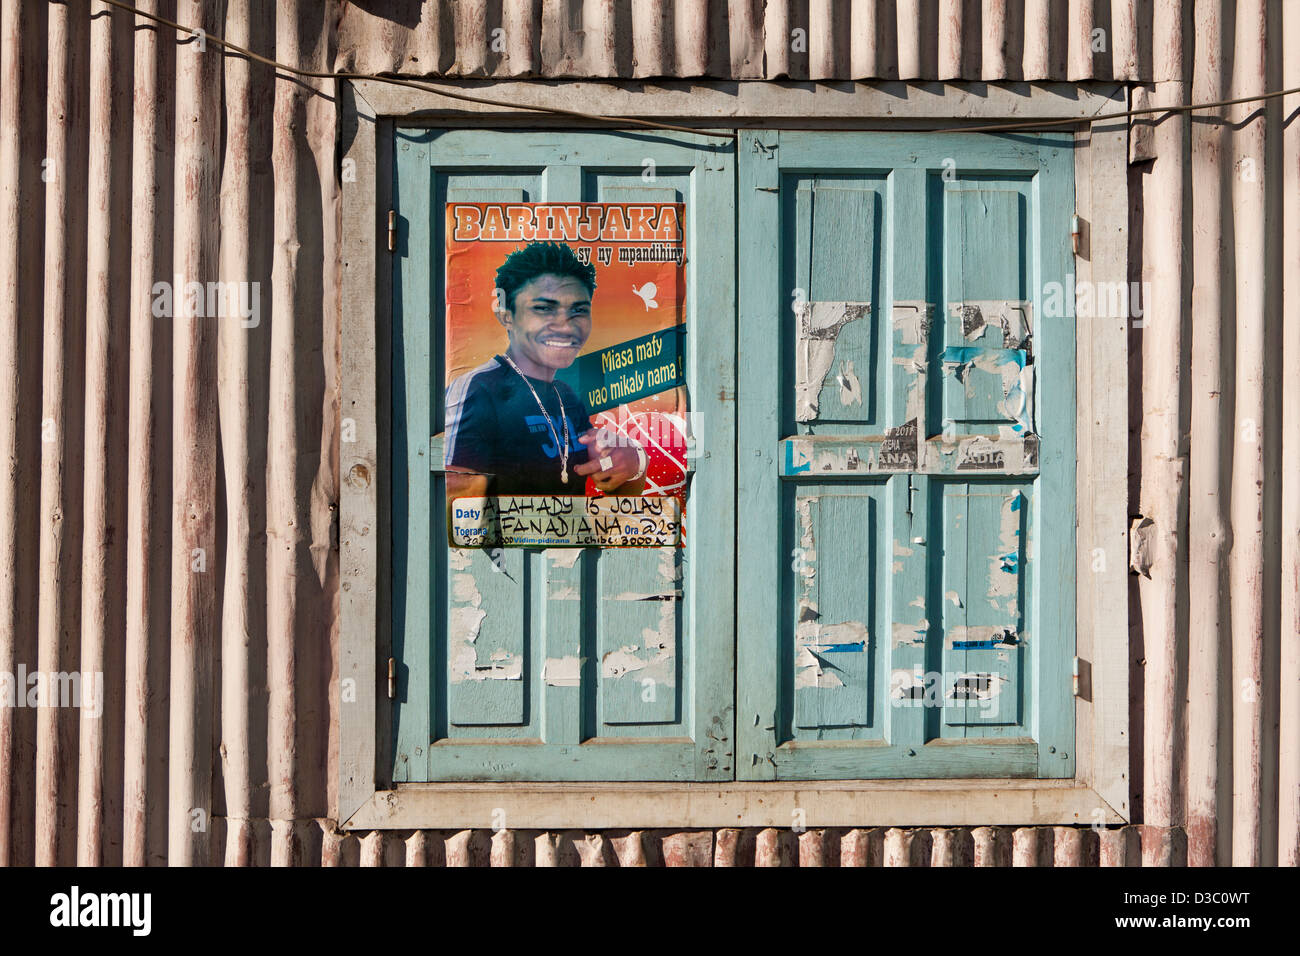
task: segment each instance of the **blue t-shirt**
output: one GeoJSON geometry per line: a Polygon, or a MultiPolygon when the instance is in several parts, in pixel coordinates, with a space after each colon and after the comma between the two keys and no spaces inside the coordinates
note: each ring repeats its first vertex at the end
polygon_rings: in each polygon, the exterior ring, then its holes
{"type": "Polygon", "coordinates": [[[574,473],[575,465],[587,462],[587,449],[577,438],[592,427],[585,405],[566,384],[528,377],[531,390],[520,375],[499,355],[455,380],[446,391],[444,466],[492,476],[487,494],[558,495],[585,495],[585,477],[574,473]],[[569,431],[568,482],[561,481],[561,454],[565,435],[559,432],[560,447],[537,402],[540,398],[558,434],[562,420],[569,431]]]}

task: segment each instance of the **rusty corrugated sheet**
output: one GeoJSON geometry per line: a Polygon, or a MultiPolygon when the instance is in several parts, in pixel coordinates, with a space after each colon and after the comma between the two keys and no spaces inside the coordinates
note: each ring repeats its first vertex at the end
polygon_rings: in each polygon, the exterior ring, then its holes
{"type": "MultiPolygon", "coordinates": [[[[0,672],[104,670],[103,717],[62,709],[0,708],[0,863],[246,863],[492,865],[1048,865],[1300,861],[1300,322],[1300,272],[1300,123],[1281,124],[1298,102],[1235,108],[1231,128],[1181,118],[1151,125],[1131,167],[1134,277],[1150,279],[1155,297],[1133,350],[1135,512],[1154,520],[1149,576],[1134,591],[1134,795],[1146,825],[1114,829],[1038,828],[533,832],[339,832],[334,820],[337,737],[338,583],[336,541],[340,264],[337,111],[333,82],[274,78],[266,67],[198,52],[194,41],[84,0],[55,4],[5,0],[0,15],[0,480],[0,672]],[[260,284],[260,321],[199,324],[152,315],[153,282],[177,275],[260,284]]],[[[456,76],[1150,80],[1152,103],[1258,92],[1267,82],[1300,85],[1300,4],[1190,0],[735,2],[680,0],[662,5],[595,2],[291,3],[140,0],[140,4],[302,66],[456,76]]]]}

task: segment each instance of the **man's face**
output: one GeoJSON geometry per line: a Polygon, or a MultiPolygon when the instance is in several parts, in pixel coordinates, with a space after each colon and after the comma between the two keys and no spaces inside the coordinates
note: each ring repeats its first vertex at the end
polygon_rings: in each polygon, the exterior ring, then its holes
{"type": "Polygon", "coordinates": [[[501,311],[500,317],[508,332],[512,347],[520,355],[536,366],[557,371],[570,366],[589,337],[591,329],[591,297],[585,285],[579,279],[546,273],[531,280],[516,290],[513,311],[501,311]]]}

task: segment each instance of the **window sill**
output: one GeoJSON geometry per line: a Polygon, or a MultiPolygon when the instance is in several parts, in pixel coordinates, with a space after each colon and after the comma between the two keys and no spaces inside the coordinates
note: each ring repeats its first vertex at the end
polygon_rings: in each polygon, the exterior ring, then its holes
{"type": "Polygon", "coordinates": [[[1091,788],[1074,780],[902,780],[726,783],[479,783],[407,784],[373,794],[343,826],[347,830],[483,828],[501,823],[513,829],[787,827],[802,809],[806,826],[959,826],[1116,824],[1128,821],[1091,788]]]}

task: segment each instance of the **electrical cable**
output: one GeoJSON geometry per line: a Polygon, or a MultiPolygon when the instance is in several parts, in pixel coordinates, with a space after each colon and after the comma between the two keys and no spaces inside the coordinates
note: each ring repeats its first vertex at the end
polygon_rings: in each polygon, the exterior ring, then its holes
{"type": "Polygon", "coordinates": [[[987,132],[1010,131],[1083,123],[1088,123],[1160,113],[1174,113],[1213,109],[1250,102],[1261,101],[1300,93],[1300,87],[1286,89],[1206,103],[1153,107],[1056,120],[1039,120],[981,126],[948,128],[934,131],[955,132],[987,132]]]}
{"type": "MultiPolygon", "coordinates": [[[[628,125],[730,139],[735,139],[738,134],[685,127],[630,117],[594,114],[554,107],[508,102],[438,87],[423,81],[366,73],[306,70],[268,58],[217,36],[203,32],[203,37],[223,48],[286,73],[306,78],[380,82],[437,94],[451,99],[507,109],[520,109],[618,125],[628,125]]],[[[1000,123],[972,126],[936,128],[928,132],[969,133],[994,133],[1091,123],[1149,115],[1200,111],[1300,94],[1300,87],[1285,89],[1212,102],[1143,108],[1094,115],[1051,120],[1039,119],[1013,123],[1000,123]]],[[[106,4],[156,22],[192,36],[198,36],[200,31],[138,8],[121,0],[99,0],[106,4]]],[[[49,0],[52,4],[62,0],[49,0]]]]}
{"type": "MultiPolygon", "coordinates": [[[[276,61],[218,36],[202,31],[204,40],[280,71],[306,78],[344,80],[365,80],[385,83],[433,93],[453,99],[508,109],[521,109],[577,118],[589,121],[627,125],[731,139],[737,138],[734,132],[718,132],[685,127],[630,117],[600,115],[554,107],[507,102],[435,87],[425,82],[395,77],[346,71],[327,71],[307,70],[276,61]]],[[[100,0],[100,2],[151,20],[192,36],[200,35],[198,28],[188,27],[153,13],[141,10],[121,0],[100,0]]],[[[49,0],[52,4],[61,0],[49,0]]]]}

